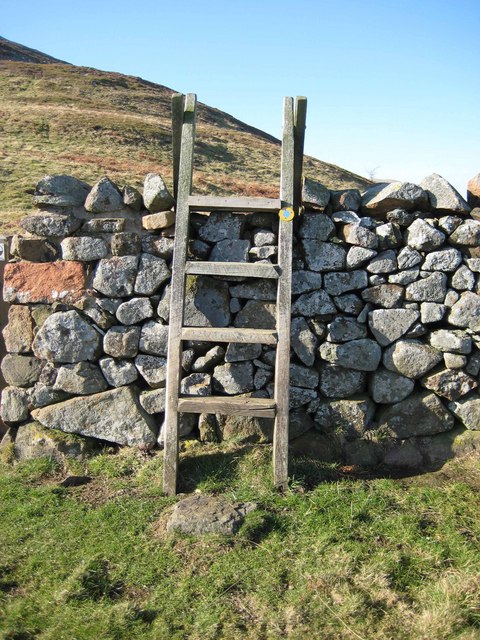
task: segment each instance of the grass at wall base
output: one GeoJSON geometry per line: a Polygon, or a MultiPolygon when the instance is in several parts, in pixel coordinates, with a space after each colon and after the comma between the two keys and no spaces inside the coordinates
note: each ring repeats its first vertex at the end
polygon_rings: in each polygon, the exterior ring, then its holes
{"type": "Polygon", "coordinates": [[[47,458],[12,465],[6,454],[0,468],[0,636],[6,640],[161,639],[230,639],[325,638],[473,640],[480,637],[480,470],[477,457],[450,462],[435,473],[407,479],[376,478],[344,468],[298,457],[291,462],[291,488],[284,497],[271,490],[271,450],[267,445],[209,445],[186,443],[181,458],[181,490],[222,493],[235,500],[257,501],[260,508],[248,516],[240,531],[233,537],[210,536],[195,538],[165,534],[165,523],[174,500],[162,496],[161,478],[162,454],[146,455],[126,450],[116,455],[106,453],[66,470],[47,458]],[[58,484],[67,474],[89,474],[93,481],[83,486],[65,488],[58,484]]]}

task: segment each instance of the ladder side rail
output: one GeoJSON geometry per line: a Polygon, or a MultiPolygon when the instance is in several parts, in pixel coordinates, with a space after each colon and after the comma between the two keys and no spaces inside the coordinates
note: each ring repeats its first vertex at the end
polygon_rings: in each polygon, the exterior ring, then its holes
{"type": "Polygon", "coordinates": [[[172,110],[171,114],[172,118],[172,151],[173,173],[173,181],[174,199],[177,200],[178,194],[178,187],[180,160],[183,117],[185,105],[185,96],[180,93],[174,93],[172,96],[172,110]]]}
{"type": "Polygon", "coordinates": [[[300,213],[300,209],[302,200],[302,190],[303,182],[302,178],[303,170],[304,148],[306,121],[307,101],[306,97],[301,96],[295,98],[294,115],[294,206],[296,214],[300,213]]]}
{"type": "Polygon", "coordinates": [[[178,193],[176,211],[174,255],[173,253],[167,366],[166,385],[165,432],[163,490],[168,495],[175,495],[177,488],[178,462],[178,404],[181,369],[181,336],[183,321],[185,286],[185,276],[184,269],[187,256],[187,250],[189,226],[189,211],[188,200],[192,185],[193,163],[195,135],[196,94],[187,94],[184,107],[181,143],[181,149],[178,180],[178,193]]]}
{"type": "MultiPolygon", "coordinates": [[[[277,413],[275,418],[273,452],[274,484],[279,490],[286,490],[288,485],[288,435],[289,413],[289,384],[291,303],[293,222],[280,219],[278,245],[278,264],[280,268],[280,276],[278,282],[276,313],[278,340],[276,356],[274,395],[277,413]]],[[[293,207],[294,194],[294,118],[293,101],[292,97],[286,97],[284,101],[281,167],[281,183],[280,196],[283,206],[293,207]]]]}

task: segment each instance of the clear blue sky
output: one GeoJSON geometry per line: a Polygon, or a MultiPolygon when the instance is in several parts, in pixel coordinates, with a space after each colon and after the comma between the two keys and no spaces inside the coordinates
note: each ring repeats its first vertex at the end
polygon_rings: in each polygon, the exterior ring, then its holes
{"type": "Polygon", "coordinates": [[[469,178],[480,171],[480,0],[244,0],[240,2],[213,0],[118,0],[114,1],[90,0],[1,0],[0,35],[76,64],[136,75],[183,92],[197,92],[199,100],[223,110],[252,125],[280,137],[282,96],[287,95],[306,95],[309,100],[307,122],[306,153],[364,175],[377,167],[375,177],[418,181],[435,170],[449,180],[463,193],[469,178]]]}

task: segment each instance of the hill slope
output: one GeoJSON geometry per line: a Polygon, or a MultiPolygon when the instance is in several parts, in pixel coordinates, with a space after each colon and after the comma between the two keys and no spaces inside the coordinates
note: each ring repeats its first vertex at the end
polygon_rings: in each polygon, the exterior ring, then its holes
{"type": "MultiPolygon", "coordinates": [[[[171,89],[135,77],[67,64],[2,38],[0,42],[0,169],[1,215],[4,231],[15,226],[17,220],[31,207],[29,195],[38,178],[47,173],[71,173],[91,183],[106,174],[119,183],[141,184],[146,173],[159,170],[169,181],[171,177],[171,144],[170,117],[171,89]]],[[[201,193],[260,195],[271,196],[278,194],[280,142],[268,134],[252,127],[219,110],[199,104],[194,183],[194,190],[201,193]]],[[[305,174],[322,181],[329,188],[366,187],[368,180],[333,165],[308,157],[305,163],[305,174]]]]}

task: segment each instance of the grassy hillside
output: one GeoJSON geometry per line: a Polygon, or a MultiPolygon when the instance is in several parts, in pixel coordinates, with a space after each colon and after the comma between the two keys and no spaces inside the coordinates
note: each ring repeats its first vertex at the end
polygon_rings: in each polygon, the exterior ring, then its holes
{"type": "Polygon", "coordinates": [[[0,464],[0,637],[9,640],[151,640],[303,640],[310,638],[333,640],[477,640],[480,636],[480,509],[478,460],[449,463],[441,471],[409,481],[355,476],[351,468],[334,468],[316,460],[292,459],[293,486],[284,497],[271,490],[271,447],[191,444],[181,455],[181,490],[226,494],[230,499],[255,501],[260,509],[251,513],[238,533],[231,537],[165,535],[165,523],[173,500],[162,496],[161,477],[162,453],[146,456],[129,450],[92,459],[84,470],[76,462],[75,473],[88,472],[93,480],[84,486],[65,488],[58,483],[67,473],[46,458],[17,465],[0,464]]]}
{"type": "MultiPolygon", "coordinates": [[[[0,40],[0,190],[1,194],[0,211],[5,228],[14,224],[30,206],[30,193],[37,180],[46,173],[71,173],[87,181],[94,181],[106,174],[119,183],[141,184],[146,173],[159,170],[167,179],[171,178],[170,102],[172,90],[135,77],[58,63],[18,62],[19,52],[6,47],[6,40],[0,40]]],[[[194,184],[196,191],[202,193],[261,195],[272,196],[278,194],[280,143],[270,135],[251,127],[216,109],[199,104],[194,184]]],[[[368,184],[367,180],[333,165],[307,157],[305,171],[308,176],[318,179],[331,188],[355,187],[362,188],[368,184]]],[[[280,104],[278,118],[282,118],[280,104]]],[[[28,58],[28,49],[23,58],[28,58]]]]}

